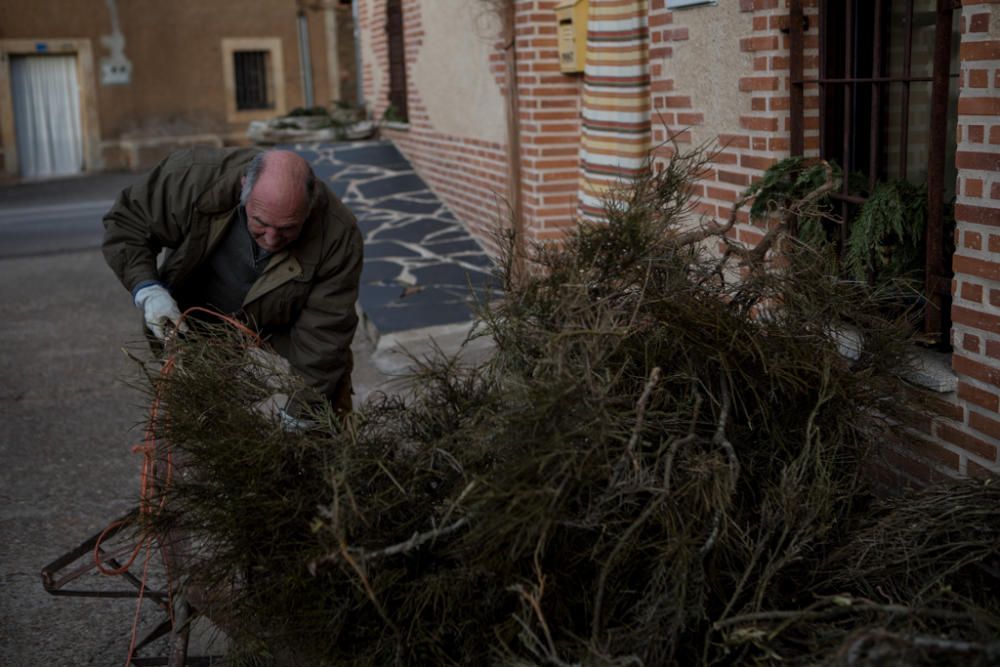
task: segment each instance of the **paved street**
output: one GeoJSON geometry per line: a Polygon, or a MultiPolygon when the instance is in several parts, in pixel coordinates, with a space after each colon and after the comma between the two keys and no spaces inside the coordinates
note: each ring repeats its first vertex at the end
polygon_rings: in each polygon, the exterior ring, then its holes
{"type": "Polygon", "coordinates": [[[133,601],[51,597],[43,591],[38,571],[46,564],[136,504],[139,462],[129,451],[140,435],[134,427],[143,418],[142,396],[128,385],[136,379],[135,370],[120,349],[123,342],[137,340],[139,322],[126,294],[105,266],[98,250],[88,250],[0,260],[0,541],[0,626],[4,637],[0,646],[0,664],[7,666],[56,665],[124,665],[134,605],[133,601]]]}
{"type": "Polygon", "coordinates": [[[101,238],[101,226],[92,224],[111,206],[111,200],[50,205],[40,205],[0,210],[0,233],[5,241],[0,248],[0,258],[14,257],[99,247],[101,238]]]}
{"type": "Polygon", "coordinates": [[[26,183],[0,188],[0,259],[99,247],[102,233],[101,218],[119,191],[138,177],[128,173],[108,173],[94,176],[84,176],[26,183]]]}

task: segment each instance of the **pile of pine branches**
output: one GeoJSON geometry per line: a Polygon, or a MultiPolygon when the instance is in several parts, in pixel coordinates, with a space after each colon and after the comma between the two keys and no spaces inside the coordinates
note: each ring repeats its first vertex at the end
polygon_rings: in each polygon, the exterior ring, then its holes
{"type": "Polygon", "coordinates": [[[205,327],[174,349],[175,369],[150,385],[164,408],[154,427],[178,466],[151,527],[178,547],[191,595],[234,640],[234,664],[441,665],[952,664],[995,664],[1000,656],[997,564],[1000,557],[1000,489],[973,481],[884,504],[874,501],[866,474],[890,429],[899,437],[914,405],[897,373],[907,365],[911,329],[878,289],[838,278],[834,260],[783,235],[787,220],[803,211],[831,180],[778,214],[761,244],[749,250],[732,242],[732,223],[691,230],[691,185],[711,157],[697,151],[652,171],[607,203],[608,224],[585,224],[559,248],[537,248],[528,274],[514,276],[509,255],[502,271],[504,302],[483,309],[479,331],[495,341],[495,354],[472,368],[443,357],[420,360],[406,396],[377,396],[344,420],[316,406],[297,427],[261,407],[276,390],[310,405],[299,382],[262,362],[253,340],[227,328],[205,327]]]}

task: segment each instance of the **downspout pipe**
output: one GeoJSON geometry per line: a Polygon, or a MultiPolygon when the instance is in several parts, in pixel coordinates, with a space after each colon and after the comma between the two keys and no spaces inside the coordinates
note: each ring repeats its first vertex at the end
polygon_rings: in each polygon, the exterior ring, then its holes
{"type": "Polygon", "coordinates": [[[333,0],[328,0],[323,7],[325,32],[325,40],[327,60],[328,82],[330,90],[329,96],[332,104],[336,105],[340,102],[342,97],[340,72],[337,3],[333,0]]]}
{"type": "Polygon", "coordinates": [[[353,0],[351,4],[354,35],[355,68],[356,98],[356,105],[360,108],[365,108],[365,104],[363,78],[362,74],[363,70],[362,63],[361,38],[359,16],[358,0],[353,0]]]}
{"type": "Polygon", "coordinates": [[[524,269],[526,241],[523,201],[520,134],[521,136],[520,109],[517,73],[518,67],[516,33],[516,4],[514,0],[505,0],[503,8],[503,28],[504,32],[507,104],[506,109],[507,130],[509,191],[513,240],[512,277],[515,282],[519,282],[523,275],[524,269]]]}
{"type": "Polygon", "coordinates": [[[302,80],[304,100],[304,107],[309,108],[314,107],[313,75],[307,17],[304,10],[300,9],[297,16],[299,45],[300,66],[302,74],[302,80]]]}

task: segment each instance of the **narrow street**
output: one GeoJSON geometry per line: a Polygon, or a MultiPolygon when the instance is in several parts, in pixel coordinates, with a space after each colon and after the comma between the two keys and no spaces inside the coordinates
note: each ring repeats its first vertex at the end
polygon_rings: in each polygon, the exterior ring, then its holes
{"type": "Polygon", "coordinates": [[[136,504],[140,460],[129,451],[142,434],[137,427],[143,417],[142,395],[129,385],[137,379],[136,370],[120,349],[120,342],[138,339],[139,323],[127,295],[108,270],[98,249],[0,259],[0,378],[0,457],[5,463],[0,469],[0,619],[5,637],[0,644],[0,665],[124,665],[135,606],[134,601],[50,596],[44,591],[39,574],[42,567],[100,529],[136,504]]]}

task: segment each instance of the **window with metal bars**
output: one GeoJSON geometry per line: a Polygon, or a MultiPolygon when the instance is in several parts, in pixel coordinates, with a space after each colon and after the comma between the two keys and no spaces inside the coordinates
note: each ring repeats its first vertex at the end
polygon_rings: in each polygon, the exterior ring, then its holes
{"type": "Polygon", "coordinates": [[[389,103],[391,112],[387,110],[387,114],[392,120],[404,122],[408,122],[408,113],[404,31],[403,26],[403,12],[401,0],[388,0],[386,4],[386,31],[388,43],[389,77],[389,103]]]}
{"type": "Polygon", "coordinates": [[[236,104],[236,110],[249,110],[274,109],[274,102],[269,80],[270,60],[270,53],[265,50],[237,51],[233,52],[236,104]]]}
{"type": "Polygon", "coordinates": [[[794,156],[805,153],[805,98],[818,98],[819,156],[841,167],[844,176],[840,190],[832,195],[842,223],[840,237],[846,239],[853,219],[880,182],[903,181],[927,187],[926,227],[924,231],[924,329],[945,345],[948,339],[952,248],[949,209],[954,198],[956,175],[954,161],[958,71],[957,0],[818,0],[817,12],[805,20],[802,0],[790,0],[791,151],[794,156]],[[804,76],[805,31],[818,21],[818,60],[816,69],[804,76]]]}

